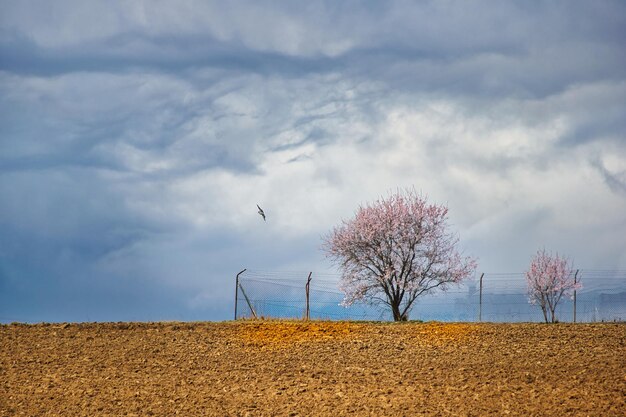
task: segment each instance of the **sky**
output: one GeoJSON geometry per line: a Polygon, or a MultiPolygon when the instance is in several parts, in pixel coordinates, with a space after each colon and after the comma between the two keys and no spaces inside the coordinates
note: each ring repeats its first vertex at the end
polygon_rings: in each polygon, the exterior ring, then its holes
{"type": "Polygon", "coordinates": [[[434,203],[448,205],[451,230],[459,234],[462,252],[478,259],[479,272],[523,272],[538,248],[566,254],[578,268],[626,270],[626,3],[622,1],[292,1],[0,1],[0,321],[226,320],[232,318],[235,274],[242,270],[339,272],[320,249],[323,237],[361,205],[402,188],[414,188],[434,203]],[[257,203],[266,211],[266,223],[257,213],[257,203]]]}

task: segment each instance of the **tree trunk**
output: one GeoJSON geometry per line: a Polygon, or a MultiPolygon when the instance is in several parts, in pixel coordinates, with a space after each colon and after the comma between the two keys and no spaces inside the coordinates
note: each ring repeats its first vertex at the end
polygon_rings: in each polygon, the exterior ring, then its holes
{"type": "Polygon", "coordinates": [[[547,310],[545,305],[541,305],[542,310],[545,322],[548,323],[549,323],[547,314],[547,310]]]}
{"type": "Polygon", "coordinates": [[[400,321],[402,320],[399,305],[395,304],[397,303],[392,303],[391,308],[392,306],[392,310],[393,316],[394,321],[400,321]]]}
{"type": "Polygon", "coordinates": [[[399,302],[391,301],[391,307],[394,321],[407,321],[407,314],[402,314],[400,310],[400,306],[399,302]]]}
{"type": "Polygon", "coordinates": [[[555,315],[555,307],[557,306],[552,307],[551,305],[550,309],[551,315],[551,322],[554,323],[556,322],[555,315]]]}

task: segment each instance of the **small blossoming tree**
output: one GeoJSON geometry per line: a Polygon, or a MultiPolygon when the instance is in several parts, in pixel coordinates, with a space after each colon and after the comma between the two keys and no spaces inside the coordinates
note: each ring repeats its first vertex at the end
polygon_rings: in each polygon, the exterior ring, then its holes
{"type": "Polygon", "coordinates": [[[532,304],[538,304],[542,310],[545,322],[556,322],[555,310],[559,302],[563,296],[572,296],[575,290],[582,288],[581,282],[575,282],[573,269],[567,259],[557,254],[553,256],[544,250],[540,250],[532,259],[529,269],[526,273],[529,302],[532,304]]]}
{"type": "Polygon", "coordinates": [[[354,218],[343,222],[324,238],[324,249],[328,256],[338,263],[342,271],[341,288],[344,293],[343,305],[348,306],[361,299],[374,304],[381,304],[390,308],[395,321],[408,320],[408,315],[416,299],[436,289],[444,290],[451,284],[457,284],[474,274],[476,261],[469,257],[463,257],[457,248],[458,237],[450,232],[447,222],[448,208],[441,205],[428,204],[426,199],[412,191],[399,192],[358,209],[354,218]]]}

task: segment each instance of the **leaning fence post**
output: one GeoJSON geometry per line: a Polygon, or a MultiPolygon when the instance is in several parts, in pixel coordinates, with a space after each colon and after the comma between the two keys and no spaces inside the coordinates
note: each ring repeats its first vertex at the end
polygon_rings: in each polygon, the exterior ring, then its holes
{"type": "Polygon", "coordinates": [[[244,290],[243,286],[239,283],[239,288],[241,288],[241,290],[245,300],[246,300],[247,304],[251,311],[255,319],[257,319],[258,318],[256,313],[249,299],[244,290]]]}
{"type": "MultiPolygon", "coordinates": [[[[576,287],[574,287],[574,293],[573,298],[574,302],[573,311],[573,322],[576,323],[576,299],[577,295],[576,291],[576,287]]],[[[577,283],[577,276],[579,272],[579,270],[577,269],[574,276],[574,285],[578,284],[577,283]]]]}
{"type": "Polygon", "coordinates": [[[305,288],[306,296],[306,312],[305,314],[306,320],[310,320],[310,312],[309,295],[310,283],[311,279],[312,271],[311,271],[308,276],[307,281],[305,288]]]}
{"type": "Polygon", "coordinates": [[[483,321],[482,320],[482,297],[483,281],[484,273],[481,273],[480,279],[479,290],[479,322],[483,321]]]}
{"type": "Polygon", "coordinates": [[[237,318],[237,301],[238,297],[239,281],[239,277],[242,273],[246,271],[248,269],[243,269],[243,270],[239,272],[236,276],[235,295],[235,301],[234,316],[234,320],[238,319],[237,318]]]}

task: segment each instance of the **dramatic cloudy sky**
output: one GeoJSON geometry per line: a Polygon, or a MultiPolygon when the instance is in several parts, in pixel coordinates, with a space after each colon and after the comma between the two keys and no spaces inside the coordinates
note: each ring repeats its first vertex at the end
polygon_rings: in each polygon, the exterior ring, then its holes
{"type": "Polygon", "coordinates": [[[523,271],[533,253],[542,247],[569,255],[580,268],[626,269],[626,4],[622,1],[371,1],[235,2],[179,1],[0,1],[0,320],[47,321],[198,319],[218,320],[231,318],[234,275],[241,269],[334,271],[319,249],[322,236],[362,204],[398,188],[413,187],[433,201],[449,205],[451,226],[459,233],[463,250],[479,259],[479,271],[523,271]],[[257,202],[267,211],[266,224],[255,211],[257,202]]]}

